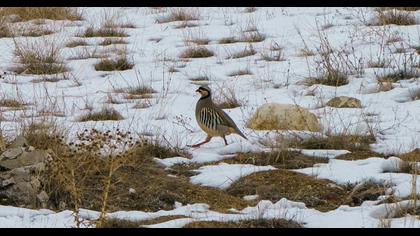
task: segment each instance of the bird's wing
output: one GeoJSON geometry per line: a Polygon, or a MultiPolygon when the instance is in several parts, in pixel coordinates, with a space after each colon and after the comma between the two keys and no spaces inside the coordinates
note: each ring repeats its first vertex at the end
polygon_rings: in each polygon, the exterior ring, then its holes
{"type": "Polygon", "coordinates": [[[216,107],[215,108],[218,113],[219,113],[222,118],[222,125],[229,126],[227,127],[232,127],[236,132],[236,133],[240,135],[246,139],[247,139],[246,137],[240,130],[235,123],[228,114],[221,109],[222,108],[216,107]]]}

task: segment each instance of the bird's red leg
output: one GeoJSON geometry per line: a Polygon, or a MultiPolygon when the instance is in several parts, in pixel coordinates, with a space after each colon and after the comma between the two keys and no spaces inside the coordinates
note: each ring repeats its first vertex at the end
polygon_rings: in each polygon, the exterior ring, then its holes
{"type": "Polygon", "coordinates": [[[199,147],[204,144],[209,142],[212,138],[213,137],[208,136],[207,137],[203,142],[193,145],[186,145],[189,147],[193,147],[194,148],[199,147]]]}
{"type": "Polygon", "coordinates": [[[226,146],[227,145],[228,145],[227,141],[224,135],[223,138],[226,146]]]}

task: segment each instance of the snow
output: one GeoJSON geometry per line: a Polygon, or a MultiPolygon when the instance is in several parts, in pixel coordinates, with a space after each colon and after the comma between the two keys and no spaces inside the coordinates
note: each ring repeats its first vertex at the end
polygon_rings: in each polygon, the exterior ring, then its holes
{"type": "Polygon", "coordinates": [[[243,196],[243,199],[247,201],[251,201],[255,200],[260,196],[258,195],[245,195],[247,196],[243,196]]]}
{"type": "MultiPolygon", "coordinates": [[[[392,192],[395,196],[403,198],[411,195],[412,191],[412,184],[413,178],[412,174],[400,173],[394,173],[399,170],[399,167],[401,161],[398,157],[391,157],[387,159],[381,158],[373,157],[368,159],[352,161],[331,159],[327,164],[316,164],[312,167],[294,170],[297,172],[313,176],[322,179],[328,179],[336,182],[340,184],[345,184],[349,183],[354,184],[367,181],[373,181],[379,183],[388,184],[392,186],[388,189],[388,195],[392,192]]],[[[420,192],[420,180],[417,175],[416,192],[420,192]]]]}
{"type": "Polygon", "coordinates": [[[316,149],[290,149],[299,151],[303,154],[307,156],[311,156],[316,157],[326,158],[330,159],[335,158],[339,156],[351,153],[350,151],[346,150],[338,150],[316,149]]]}
{"type": "Polygon", "coordinates": [[[197,170],[193,170],[200,174],[190,177],[191,183],[195,184],[199,184],[205,186],[218,188],[223,189],[227,188],[233,183],[239,179],[246,176],[256,172],[275,170],[276,168],[269,166],[257,166],[249,164],[228,164],[223,162],[216,165],[209,165],[201,167],[197,170]]]}
{"type": "MultiPolygon", "coordinates": [[[[171,168],[174,164],[203,164],[190,179],[193,184],[225,189],[241,178],[256,172],[275,170],[273,166],[260,166],[222,163],[223,160],[235,158],[238,153],[267,151],[260,140],[281,136],[301,139],[324,135],[375,135],[375,141],[371,146],[371,150],[391,157],[386,159],[375,157],[356,161],[334,159],[351,152],[347,150],[328,150],[294,149],[307,156],[326,158],[330,162],[294,171],[319,178],[332,180],[338,184],[358,184],[371,180],[388,185],[386,194],[404,198],[412,195],[412,188],[420,193],[420,180],[413,186],[413,175],[399,172],[401,161],[398,156],[420,147],[420,101],[413,96],[420,90],[419,77],[393,83],[393,90],[380,91],[377,76],[400,68],[409,56],[414,55],[412,63],[418,72],[419,58],[408,46],[419,46],[419,25],[401,26],[366,26],[362,20],[373,18],[374,10],[367,8],[259,8],[255,12],[245,13],[243,8],[197,8],[200,14],[199,27],[176,28],[182,22],[156,23],[156,18],[167,14],[148,8],[83,8],[85,21],[76,22],[47,20],[44,25],[58,31],[54,34],[38,37],[0,38],[0,72],[7,71],[0,81],[1,98],[17,99],[28,105],[23,110],[0,107],[1,117],[0,128],[4,137],[13,138],[23,123],[51,119],[68,128],[69,141],[75,138],[77,131],[92,128],[103,130],[131,130],[138,134],[152,138],[164,139],[170,145],[179,147],[192,153],[192,157],[153,158],[163,168],[171,168]],[[221,87],[231,89],[242,106],[225,110],[249,140],[233,135],[226,137],[229,145],[225,146],[222,138],[216,138],[199,148],[189,148],[185,145],[203,141],[205,136],[195,120],[194,108],[199,96],[195,93],[198,84],[189,80],[196,76],[208,76],[211,88],[218,93],[221,87]],[[295,131],[256,131],[246,127],[247,120],[260,105],[270,102],[300,105],[318,116],[323,128],[321,132],[295,131]],[[326,37],[334,50],[345,49],[363,71],[350,76],[348,85],[338,87],[323,85],[306,86],[305,77],[316,76],[319,55],[304,57],[298,54],[305,47],[316,52],[320,45],[320,33],[326,37]],[[60,53],[71,72],[64,75],[35,75],[15,74],[9,70],[18,64],[14,54],[15,40],[19,43],[56,44],[61,48],[60,53]],[[100,26],[102,16],[115,13],[115,21],[136,23],[137,28],[127,29],[127,45],[99,46],[103,38],[86,38],[87,47],[66,48],[64,45],[89,26],[100,26]],[[83,53],[104,52],[117,56],[109,50],[125,48],[135,65],[132,70],[104,72],[95,70],[94,65],[100,58],[72,59],[83,53]],[[226,59],[234,53],[244,49],[249,43],[218,44],[220,38],[240,36],[240,31],[254,24],[267,38],[262,42],[253,43],[256,55],[235,59],[226,59]],[[184,40],[197,37],[209,38],[210,42],[206,47],[215,53],[214,57],[183,60],[179,60],[180,53],[190,46],[184,40]],[[117,90],[146,84],[157,91],[148,101],[151,106],[143,109],[133,108],[136,103],[144,100],[127,98],[117,90]],[[113,107],[126,118],[120,121],[78,122],[80,116],[105,107],[113,107]],[[349,96],[360,100],[363,108],[337,108],[325,106],[328,100],[337,96],[349,96]],[[278,43],[285,61],[265,61],[260,58],[278,43]],[[368,68],[369,60],[390,59],[389,68],[368,68]],[[248,68],[253,75],[230,77],[230,72],[248,68]],[[56,82],[33,82],[45,78],[64,78],[56,82]],[[387,40],[396,35],[401,38],[401,42],[386,44],[387,40]],[[395,48],[407,46],[407,53],[394,53],[395,48]],[[318,31],[319,28],[330,23],[332,27],[318,31]],[[168,73],[170,67],[176,68],[180,72],[168,73]],[[120,103],[108,103],[109,96],[120,103]]],[[[342,206],[328,213],[306,208],[304,204],[283,199],[275,203],[262,199],[257,206],[244,209],[234,214],[226,214],[210,211],[208,205],[200,203],[183,206],[176,204],[173,210],[156,212],[124,211],[109,213],[108,217],[136,221],[152,219],[168,215],[183,215],[187,217],[152,225],[146,227],[180,227],[197,220],[216,220],[221,221],[262,218],[283,218],[296,220],[306,227],[380,227],[385,224],[394,227],[420,227],[419,220],[412,216],[388,218],[389,209],[408,205],[409,201],[376,205],[377,201],[365,202],[359,207],[342,206]]],[[[54,212],[46,209],[36,210],[0,205],[0,227],[77,227],[73,211],[54,212]]],[[[99,212],[82,209],[80,213],[81,227],[94,227],[88,222],[99,217],[99,212]]],[[[420,20],[420,11],[410,13],[420,20]]],[[[248,200],[255,200],[258,196],[243,196],[248,200]]],[[[128,193],[134,193],[135,189],[129,188],[128,193]]],[[[30,23],[18,23],[25,27],[30,23]]]]}
{"type": "Polygon", "coordinates": [[[179,164],[187,164],[191,162],[191,160],[187,158],[181,157],[173,157],[171,158],[167,158],[163,159],[155,158],[154,159],[156,162],[164,167],[168,168],[174,165],[179,164]]]}
{"type": "MultiPolygon", "coordinates": [[[[393,227],[403,228],[412,227],[420,227],[420,220],[414,217],[402,218],[393,218],[397,210],[412,206],[414,201],[403,201],[395,203],[375,205],[373,204],[367,204],[357,207],[342,206],[334,210],[327,212],[321,212],[317,210],[306,207],[303,203],[291,201],[284,198],[275,203],[265,200],[260,201],[255,207],[248,207],[236,213],[221,213],[209,210],[207,205],[203,204],[195,204],[180,207],[170,211],[159,211],[154,213],[150,213],[138,211],[123,211],[106,214],[109,218],[129,220],[136,222],[149,219],[153,219],[161,216],[182,215],[186,217],[151,225],[138,225],[145,227],[164,227],[171,228],[182,227],[189,223],[196,221],[218,221],[222,222],[233,221],[263,219],[284,219],[293,220],[301,224],[305,227],[322,228],[343,228],[369,228],[382,227],[385,220],[393,227]]],[[[42,210],[31,210],[22,208],[8,207],[3,206],[1,209],[9,214],[0,216],[0,227],[76,227],[74,215],[71,211],[54,212],[42,210]]],[[[83,223],[82,226],[87,227],[92,227],[95,225],[88,221],[99,219],[99,212],[87,211],[82,209],[80,215],[80,219],[83,223]]],[[[416,206],[420,206],[419,201],[416,206]]]]}

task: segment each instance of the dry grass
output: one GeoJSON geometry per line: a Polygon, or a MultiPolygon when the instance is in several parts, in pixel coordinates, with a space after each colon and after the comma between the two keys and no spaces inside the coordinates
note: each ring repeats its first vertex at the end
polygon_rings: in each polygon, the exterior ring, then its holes
{"type": "Polygon", "coordinates": [[[79,39],[74,39],[76,40],[69,41],[66,45],[66,47],[71,48],[77,47],[80,46],[87,46],[88,44],[85,40],[79,39]]]}
{"type": "Polygon", "coordinates": [[[251,56],[255,55],[258,52],[251,46],[253,45],[249,45],[242,51],[234,53],[227,58],[225,59],[236,59],[251,56]]]}
{"type": "Polygon", "coordinates": [[[306,79],[306,84],[309,86],[316,84],[320,84],[332,86],[342,86],[348,84],[348,79],[347,75],[337,70],[330,70],[326,72],[322,76],[316,77],[310,77],[306,79]]]}
{"type": "Polygon", "coordinates": [[[307,48],[302,48],[304,49],[300,49],[298,55],[298,56],[303,57],[308,57],[315,56],[316,54],[315,52],[307,48]]]}
{"type": "Polygon", "coordinates": [[[171,8],[170,7],[169,12],[166,16],[161,17],[155,20],[160,24],[162,23],[166,23],[176,21],[187,21],[198,20],[200,19],[200,15],[198,9],[190,8],[171,8]]]}
{"type": "Polygon", "coordinates": [[[257,8],[255,7],[246,7],[244,11],[246,13],[251,13],[257,11],[257,8]]]}
{"type": "Polygon", "coordinates": [[[18,109],[24,107],[25,104],[15,99],[1,99],[0,101],[0,105],[1,107],[16,108],[18,109]]]}
{"type": "Polygon", "coordinates": [[[227,192],[233,195],[240,197],[248,195],[258,195],[260,200],[265,199],[275,202],[283,198],[295,201],[304,202],[307,207],[314,208],[321,211],[330,211],[342,205],[358,206],[367,200],[377,200],[379,196],[384,195],[386,188],[382,185],[375,183],[369,181],[360,185],[337,185],[332,181],[314,178],[310,176],[286,170],[280,169],[275,171],[255,173],[247,176],[232,184],[227,192]]]}
{"type": "Polygon", "coordinates": [[[188,28],[197,27],[199,26],[199,24],[187,21],[182,21],[181,23],[173,27],[176,29],[188,28]]]}
{"type": "Polygon", "coordinates": [[[248,69],[244,69],[240,70],[234,71],[228,74],[230,75],[227,76],[232,76],[230,77],[237,76],[250,75],[254,74],[248,69]]]}
{"type": "Polygon", "coordinates": [[[239,209],[245,208],[246,204],[243,200],[227,194],[222,191],[191,184],[187,178],[179,177],[175,178],[168,176],[167,172],[156,164],[153,158],[165,158],[177,156],[189,157],[189,154],[175,147],[168,147],[155,140],[133,139],[131,134],[118,131],[120,134],[92,130],[83,132],[77,136],[79,140],[69,144],[68,149],[63,149],[54,155],[50,166],[44,176],[45,190],[49,193],[51,203],[56,209],[62,201],[71,207],[81,207],[94,210],[101,210],[103,206],[104,179],[108,179],[109,186],[108,191],[106,209],[110,211],[125,210],[133,210],[152,211],[173,209],[175,201],[187,204],[200,202],[210,204],[212,209],[224,211],[232,207],[239,209]],[[115,141],[128,147],[121,152],[112,147],[115,141]],[[109,178],[110,158],[116,161],[112,174],[109,178]],[[114,154],[114,158],[106,153],[100,154],[99,150],[111,150],[114,154]],[[129,193],[130,187],[136,191],[129,193]]]}
{"type": "Polygon", "coordinates": [[[197,47],[190,47],[186,49],[181,53],[179,57],[182,58],[206,58],[214,56],[214,53],[205,47],[201,46],[197,47]]]}
{"type": "Polygon", "coordinates": [[[14,22],[21,21],[26,21],[40,19],[61,20],[65,20],[78,21],[83,19],[82,14],[77,8],[63,7],[2,7],[0,10],[0,18],[6,16],[13,15],[17,17],[14,18],[14,22]]]}
{"type": "Polygon", "coordinates": [[[20,36],[27,37],[38,37],[46,35],[49,35],[55,33],[52,30],[39,27],[31,27],[29,28],[24,30],[20,35],[20,36]]]}
{"type": "Polygon", "coordinates": [[[230,86],[221,86],[217,91],[217,92],[214,97],[214,101],[216,105],[223,109],[230,109],[238,107],[242,105],[242,101],[239,100],[236,96],[234,89],[234,87],[230,86]]]}
{"type": "Polygon", "coordinates": [[[193,43],[197,45],[207,45],[210,41],[209,39],[203,38],[196,38],[194,39],[190,39],[185,42],[189,43],[193,43]]]}
{"type": "Polygon", "coordinates": [[[127,37],[129,36],[125,31],[124,29],[111,27],[107,27],[101,26],[100,28],[96,29],[93,27],[91,26],[87,28],[86,29],[83,33],[80,33],[76,36],[81,37],[127,37]]]}
{"type": "Polygon", "coordinates": [[[220,44],[230,44],[235,43],[240,41],[237,40],[233,37],[226,37],[221,39],[217,42],[220,44]]]}
{"type": "Polygon", "coordinates": [[[242,32],[242,34],[240,38],[239,37],[239,42],[245,42],[252,43],[261,42],[265,40],[266,38],[266,36],[258,31],[259,30],[254,30],[252,31],[246,32],[242,32]]]}
{"type": "Polygon", "coordinates": [[[78,120],[79,122],[94,121],[118,120],[121,120],[125,118],[119,113],[119,112],[114,109],[110,108],[104,108],[100,111],[96,112],[89,112],[88,114],[81,116],[78,120]]]}
{"type": "Polygon", "coordinates": [[[26,138],[29,144],[39,150],[56,149],[61,148],[61,143],[64,142],[64,139],[67,134],[67,130],[63,127],[59,127],[54,121],[48,120],[43,120],[38,122],[32,122],[32,121],[28,124],[24,124],[20,131],[20,135],[26,138]]]}
{"type": "Polygon", "coordinates": [[[244,220],[236,222],[231,221],[227,222],[207,221],[197,221],[186,225],[184,228],[302,228],[301,225],[291,220],[279,219],[257,219],[255,220],[244,220]]]}
{"type": "Polygon", "coordinates": [[[271,50],[267,52],[261,53],[261,58],[266,61],[284,61],[286,60],[283,55],[283,51],[280,49],[273,51],[271,50]]]}
{"type": "Polygon", "coordinates": [[[380,82],[390,82],[394,83],[399,81],[401,80],[405,80],[415,78],[420,76],[420,73],[415,69],[410,69],[408,70],[401,70],[394,72],[389,73],[381,76],[378,76],[377,79],[380,82]]]}
{"type": "Polygon", "coordinates": [[[251,164],[260,166],[270,165],[277,168],[282,169],[295,169],[311,167],[317,163],[328,163],[328,160],[324,158],[308,157],[298,152],[285,150],[274,150],[270,152],[246,153],[239,153],[235,159],[226,160],[227,163],[234,164],[251,164]]]}
{"type": "Polygon", "coordinates": [[[388,9],[378,8],[374,10],[376,11],[376,17],[374,18],[370,24],[371,25],[388,25],[392,24],[399,25],[413,25],[417,24],[415,17],[413,16],[411,12],[403,11],[401,11],[397,9],[388,9]]]}
{"type": "Polygon", "coordinates": [[[56,74],[65,72],[68,70],[65,65],[63,60],[60,55],[60,48],[56,44],[52,42],[47,42],[42,43],[22,44],[15,42],[15,56],[18,58],[21,65],[12,69],[17,73],[36,74],[56,74]]]}
{"type": "Polygon", "coordinates": [[[208,81],[210,80],[208,76],[202,75],[204,76],[198,76],[191,78],[188,79],[191,81],[196,81],[194,82],[199,81],[208,81]]]}
{"type": "Polygon", "coordinates": [[[151,107],[152,105],[151,101],[147,99],[143,99],[141,100],[135,104],[132,108],[135,109],[143,109],[151,107]]]}
{"type": "Polygon", "coordinates": [[[242,197],[248,195],[253,195],[257,194],[260,198],[274,202],[278,201],[283,198],[294,201],[304,202],[307,207],[323,211],[333,210],[340,206],[343,201],[346,197],[347,192],[342,188],[334,186],[332,181],[318,179],[305,175],[285,170],[273,170],[275,171],[255,173],[247,176],[239,180],[231,185],[227,192],[235,196],[242,197]]]}
{"type": "Polygon", "coordinates": [[[164,216],[153,219],[141,221],[119,220],[121,219],[107,219],[102,226],[102,228],[138,228],[142,226],[143,225],[149,225],[161,223],[171,220],[182,218],[186,218],[186,216],[178,215],[174,215],[176,216],[164,216]]]}
{"type": "Polygon", "coordinates": [[[354,160],[361,159],[365,159],[373,156],[378,157],[383,157],[383,154],[376,153],[370,150],[370,144],[375,143],[375,138],[372,136],[341,135],[340,135],[333,135],[335,136],[321,137],[314,137],[295,144],[297,148],[310,149],[337,149],[348,150],[353,153],[342,155],[336,159],[354,160]]]}
{"type": "Polygon", "coordinates": [[[102,46],[106,46],[114,44],[128,44],[128,42],[121,38],[107,38],[105,39],[101,42],[98,44],[102,46]]]}
{"type": "Polygon", "coordinates": [[[105,58],[109,56],[108,53],[108,52],[100,50],[98,49],[100,48],[96,47],[92,50],[92,49],[85,47],[83,47],[79,49],[81,50],[76,50],[73,55],[68,58],[70,60],[80,60],[96,58],[105,58]]]}
{"type": "Polygon", "coordinates": [[[123,55],[115,59],[107,59],[109,58],[102,59],[96,64],[95,65],[95,70],[100,71],[119,71],[132,69],[134,66],[134,64],[128,60],[128,59],[126,55],[123,55]]]}
{"type": "Polygon", "coordinates": [[[127,92],[128,94],[126,97],[126,99],[145,99],[152,98],[152,96],[151,94],[158,92],[151,87],[152,86],[144,85],[137,85],[139,86],[131,87],[125,90],[126,94],[127,92]]]}

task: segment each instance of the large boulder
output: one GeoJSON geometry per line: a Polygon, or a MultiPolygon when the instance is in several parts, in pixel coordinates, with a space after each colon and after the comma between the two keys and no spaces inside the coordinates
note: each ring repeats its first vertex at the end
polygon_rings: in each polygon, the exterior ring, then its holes
{"type": "Polygon", "coordinates": [[[352,97],[342,96],[339,97],[336,97],[328,101],[326,105],[331,107],[342,108],[362,108],[360,100],[352,97]]]}
{"type": "Polygon", "coordinates": [[[286,104],[268,103],[259,107],[257,110],[248,122],[247,127],[258,130],[304,130],[316,132],[321,130],[321,126],[319,122],[317,117],[306,109],[296,105],[286,104]]]}

